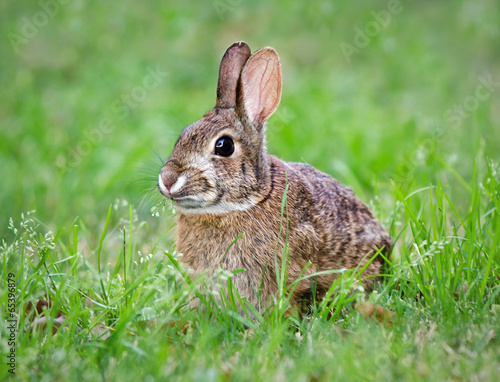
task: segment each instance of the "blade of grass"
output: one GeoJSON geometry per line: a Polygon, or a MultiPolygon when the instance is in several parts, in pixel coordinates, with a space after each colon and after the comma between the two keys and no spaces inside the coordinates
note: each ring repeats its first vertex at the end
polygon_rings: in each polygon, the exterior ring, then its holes
{"type": "Polygon", "coordinates": [[[111,217],[112,207],[110,204],[105,224],[101,238],[99,244],[97,256],[97,260],[98,270],[101,287],[102,292],[104,296],[104,300],[106,301],[106,305],[109,305],[109,301],[104,284],[102,277],[101,262],[101,256],[102,246],[106,235],[110,220],[111,217]]]}

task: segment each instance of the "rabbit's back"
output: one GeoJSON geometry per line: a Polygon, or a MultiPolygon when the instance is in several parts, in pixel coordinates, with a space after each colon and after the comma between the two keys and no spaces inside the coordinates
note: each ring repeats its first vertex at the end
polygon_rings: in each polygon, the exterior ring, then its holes
{"type": "MultiPolygon", "coordinates": [[[[390,238],[386,231],[374,217],[369,209],[353,192],[350,188],[342,185],[339,181],[307,164],[299,163],[287,163],[287,166],[296,170],[294,174],[297,178],[297,182],[305,185],[313,203],[309,204],[310,212],[304,215],[310,217],[316,232],[320,239],[320,249],[316,261],[320,270],[347,268],[353,268],[360,264],[360,268],[375,253],[376,249],[383,248],[383,252],[386,256],[390,250],[390,238]]],[[[380,273],[380,267],[383,262],[381,256],[366,268],[364,276],[373,275],[380,273]]],[[[295,208],[299,208],[302,203],[299,190],[296,200],[295,208]]]]}

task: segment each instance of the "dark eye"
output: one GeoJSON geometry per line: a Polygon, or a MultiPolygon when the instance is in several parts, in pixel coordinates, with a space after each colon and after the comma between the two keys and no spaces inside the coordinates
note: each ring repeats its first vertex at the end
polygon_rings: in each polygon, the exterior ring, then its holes
{"type": "Polygon", "coordinates": [[[231,137],[227,136],[224,136],[217,140],[217,141],[215,145],[215,154],[225,157],[227,157],[231,156],[234,152],[234,143],[231,137]]]}

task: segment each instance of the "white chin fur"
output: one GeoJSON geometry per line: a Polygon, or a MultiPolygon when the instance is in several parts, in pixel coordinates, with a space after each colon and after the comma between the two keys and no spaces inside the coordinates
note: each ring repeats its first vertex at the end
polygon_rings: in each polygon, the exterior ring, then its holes
{"type": "Polygon", "coordinates": [[[213,206],[202,207],[186,208],[176,203],[176,208],[177,212],[184,214],[226,214],[235,211],[245,211],[256,205],[252,202],[249,201],[242,204],[227,203],[223,203],[213,206]]]}

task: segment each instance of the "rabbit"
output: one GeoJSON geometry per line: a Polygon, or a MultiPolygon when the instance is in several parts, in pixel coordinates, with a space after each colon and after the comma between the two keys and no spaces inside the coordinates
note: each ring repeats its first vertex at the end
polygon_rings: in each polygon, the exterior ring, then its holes
{"type": "MultiPolygon", "coordinates": [[[[266,148],[265,123],[277,109],[281,96],[281,75],[280,60],[276,50],[271,47],[262,48],[253,53],[245,42],[236,42],[227,49],[220,64],[215,108],[182,131],[170,156],[162,168],[158,180],[159,192],[174,202],[177,213],[176,250],[182,255],[179,261],[193,270],[195,277],[203,273],[214,274],[219,267],[227,271],[246,270],[233,276],[233,285],[258,309],[265,310],[279,290],[275,264],[281,267],[284,248],[288,246],[288,284],[298,279],[305,267],[311,262],[302,277],[322,271],[363,267],[379,249],[388,258],[390,252],[391,242],[388,234],[375,218],[367,206],[356,197],[352,191],[330,176],[307,164],[286,162],[268,154],[266,148]],[[282,219],[282,205],[287,184],[286,208],[282,219]]],[[[326,273],[299,282],[290,299],[291,306],[296,307],[312,299],[323,297],[337,277],[339,273],[326,273]]],[[[364,289],[371,290],[375,278],[369,276],[380,275],[383,261],[379,256],[362,272],[364,289]]]]}

